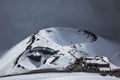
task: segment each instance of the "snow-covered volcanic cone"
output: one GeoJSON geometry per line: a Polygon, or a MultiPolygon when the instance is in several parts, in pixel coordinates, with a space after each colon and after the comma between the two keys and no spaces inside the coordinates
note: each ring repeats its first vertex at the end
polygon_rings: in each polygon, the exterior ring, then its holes
{"type": "Polygon", "coordinates": [[[68,28],[56,28],[52,27],[54,28],[49,28],[43,29],[32,35],[19,43],[8,51],[0,60],[0,75],[12,74],[21,73],[28,71],[40,69],[51,69],[64,70],[66,67],[75,62],[76,58],[79,58],[85,56],[89,56],[87,57],[94,56],[104,56],[108,57],[111,63],[116,65],[119,66],[120,64],[118,61],[120,60],[120,57],[118,51],[119,48],[115,45],[104,39],[96,35],[91,32],[85,30],[81,30],[68,28]]]}

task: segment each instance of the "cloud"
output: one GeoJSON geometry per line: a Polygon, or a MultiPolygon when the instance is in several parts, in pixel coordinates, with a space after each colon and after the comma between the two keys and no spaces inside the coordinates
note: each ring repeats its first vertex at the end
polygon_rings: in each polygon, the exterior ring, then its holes
{"type": "Polygon", "coordinates": [[[0,50],[1,50],[12,47],[14,45],[28,36],[33,33],[44,27],[56,26],[63,27],[70,27],[82,29],[86,29],[91,31],[107,39],[118,41],[120,41],[120,35],[119,37],[120,31],[119,33],[120,27],[120,10],[119,12],[120,7],[119,5],[120,1],[118,0],[105,1],[105,0],[61,0],[17,0],[0,0],[0,45],[1,43],[0,50]]]}

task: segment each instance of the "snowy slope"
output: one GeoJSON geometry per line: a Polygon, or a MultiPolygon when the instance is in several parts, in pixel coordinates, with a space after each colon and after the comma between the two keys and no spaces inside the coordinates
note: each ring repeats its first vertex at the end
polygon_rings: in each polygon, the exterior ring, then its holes
{"type": "Polygon", "coordinates": [[[5,56],[1,58],[0,61],[1,66],[0,67],[0,75],[4,75],[11,74],[21,73],[32,70],[43,69],[52,69],[63,70],[69,65],[75,62],[76,58],[79,58],[83,56],[106,56],[108,57],[110,61],[112,66],[114,65],[115,67],[120,66],[119,59],[120,61],[120,55],[118,46],[117,46],[106,40],[90,32],[85,30],[81,30],[68,28],[47,28],[42,30],[41,30],[22,41],[8,51],[5,56]]]}
{"type": "Polygon", "coordinates": [[[36,74],[22,75],[16,76],[6,77],[0,78],[0,80],[119,80],[119,78],[114,77],[110,76],[106,76],[106,77],[98,75],[100,74],[88,73],[84,73],[80,72],[82,73],[42,73],[36,74]]]}

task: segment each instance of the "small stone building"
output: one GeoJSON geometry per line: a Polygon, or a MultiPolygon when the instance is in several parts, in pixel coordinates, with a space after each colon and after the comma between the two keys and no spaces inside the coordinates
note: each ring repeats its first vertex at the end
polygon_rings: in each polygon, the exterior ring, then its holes
{"type": "Polygon", "coordinates": [[[82,67],[87,70],[91,70],[100,71],[109,71],[110,69],[110,63],[107,57],[101,56],[98,56],[94,57],[82,57],[82,59],[81,59],[83,64],[82,67]]]}
{"type": "Polygon", "coordinates": [[[107,57],[101,56],[97,56],[95,57],[81,57],[80,59],[76,59],[75,63],[68,66],[67,69],[71,71],[89,71],[93,72],[102,71],[110,71],[111,70],[110,67],[110,63],[107,57]]]}

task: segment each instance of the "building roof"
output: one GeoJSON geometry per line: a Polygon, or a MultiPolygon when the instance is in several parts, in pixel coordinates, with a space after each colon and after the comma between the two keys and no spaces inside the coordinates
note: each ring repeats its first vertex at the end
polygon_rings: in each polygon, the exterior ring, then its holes
{"type": "Polygon", "coordinates": [[[103,56],[101,57],[97,57],[99,56],[95,57],[87,57],[83,59],[86,63],[90,63],[93,64],[91,63],[96,64],[109,64],[109,62],[108,58],[103,56]]]}

